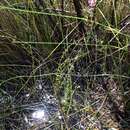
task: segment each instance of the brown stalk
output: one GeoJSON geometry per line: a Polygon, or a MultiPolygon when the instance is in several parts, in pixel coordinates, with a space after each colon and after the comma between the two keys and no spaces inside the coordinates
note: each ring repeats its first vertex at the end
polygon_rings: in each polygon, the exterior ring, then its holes
{"type": "MultiPolygon", "coordinates": [[[[75,9],[76,14],[77,12],[77,17],[83,17],[82,9],[80,0],[73,0],[74,5],[75,9]]],[[[86,31],[84,25],[83,21],[78,19],[78,25],[79,31],[81,34],[85,34],[86,31]]]]}

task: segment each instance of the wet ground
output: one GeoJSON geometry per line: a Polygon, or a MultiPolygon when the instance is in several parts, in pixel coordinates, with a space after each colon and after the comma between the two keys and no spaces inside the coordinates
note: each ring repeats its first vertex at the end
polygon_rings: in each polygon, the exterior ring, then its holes
{"type": "MultiPolygon", "coordinates": [[[[123,124],[128,124],[125,119],[124,110],[124,103],[122,93],[120,86],[117,81],[117,80],[107,75],[105,76],[99,75],[102,74],[101,64],[97,63],[90,66],[89,67],[88,62],[90,65],[90,59],[86,56],[81,57],[73,63],[72,71],[71,68],[70,70],[72,63],[70,59],[76,59],[82,49],[73,49],[69,58],[70,62],[65,65],[66,69],[63,70],[61,74],[62,76],[60,85],[57,92],[55,92],[55,88],[57,76],[55,75],[50,76],[43,74],[50,73],[54,73],[59,72],[58,66],[51,63],[47,69],[45,67],[41,66],[37,73],[40,73],[40,76],[36,77],[28,82],[26,78],[24,84],[20,85],[21,80],[19,79],[13,81],[13,80],[2,85],[3,89],[1,89],[0,102],[0,112],[1,130],[48,130],[57,130],[70,128],[70,130],[85,130],[89,128],[93,129],[102,130],[110,129],[114,128],[118,130],[120,126],[121,127],[127,127],[123,124]],[[67,86],[71,83],[72,87],[67,86]],[[67,99],[67,96],[72,99],[67,99]],[[94,74],[100,76],[93,76],[94,74]],[[52,67],[50,70],[50,66],[52,67]],[[68,91],[66,88],[68,87],[68,91]]],[[[83,49],[82,52],[87,50],[83,49]]],[[[66,61],[64,58],[64,64],[66,61]]],[[[58,62],[63,62],[62,60],[58,62]]],[[[60,69],[62,68],[61,64],[60,69]]]]}

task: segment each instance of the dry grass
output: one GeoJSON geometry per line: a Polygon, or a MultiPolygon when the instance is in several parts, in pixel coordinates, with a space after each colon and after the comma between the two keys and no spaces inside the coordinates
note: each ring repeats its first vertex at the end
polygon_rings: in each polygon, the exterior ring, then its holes
{"type": "Polygon", "coordinates": [[[130,37],[129,26],[129,0],[98,0],[96,6],[92,9],[88,6],[87,2],[83,0],[73,0],[57,1],[59,0],[43,1],[38,0],[36,1],[30,0],[26,1],[16,0],[8,1],[2,0],[0,3],[0,81],[0,130],[39,130],[43,129],[54,130],[101,130],[113,128],[123,130],[126,128],[130,129],[129,122],[130,124],[130,101],[129,97],[130,93],[129,88],[130,84],[129,77],[130,79],[129,42],[130,37]],[[44,104],[47,108],[50,121],[38,123],[31,119],[30,114],[34,109],[34,105],[38,110],[44,104]]]}

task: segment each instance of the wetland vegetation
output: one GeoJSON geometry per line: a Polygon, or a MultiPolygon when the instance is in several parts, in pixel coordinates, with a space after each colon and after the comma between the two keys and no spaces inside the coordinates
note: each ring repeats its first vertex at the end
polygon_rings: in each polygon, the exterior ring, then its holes
{"type": "Polygon", "coordinates": [[[0,0],[0,130],[130,130],[130,0],[0,0]]]}

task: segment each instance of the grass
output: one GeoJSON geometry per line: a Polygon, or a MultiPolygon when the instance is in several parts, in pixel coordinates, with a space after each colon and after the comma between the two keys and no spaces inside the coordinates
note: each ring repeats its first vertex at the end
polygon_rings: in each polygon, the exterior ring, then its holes
{"type": "Polygon", "coordinates": [[[89,7],[86,1],[71,0],[57,1],[59,0],[42,1],[38,0],[36,1],[30,0],[26,1],[16,0],[9,1],[2,0],[0,3],[0,81],[0,130],[38,130],[42,129],[55,130],[100,130],[114,128],[118,130],[130,129],[130,105],[129,93],[130,79],[129,42],[130,37],[129,26],[129,18],[123,19],[129,15],[129,1],[115,0],[97,0],[97,4],[93,9],[89,7]],[[38,109],[44,104],[50,116],[48,121],[39,123],[31,118],[29,114],[36,110],[34,108],[38,109]]]}

